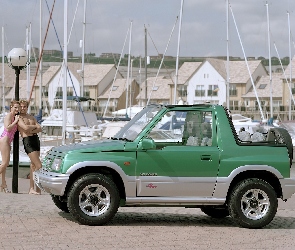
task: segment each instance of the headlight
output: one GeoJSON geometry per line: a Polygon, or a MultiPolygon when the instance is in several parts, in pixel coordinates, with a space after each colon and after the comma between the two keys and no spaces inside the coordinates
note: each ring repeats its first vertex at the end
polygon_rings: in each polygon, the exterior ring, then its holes
{"type": "Polygon", "coordinates": [[[59,171],[61,166],[62,161],[63,160],[59,158],[55,158],[53,161],[51,166],[52,170],[59,171]]]}

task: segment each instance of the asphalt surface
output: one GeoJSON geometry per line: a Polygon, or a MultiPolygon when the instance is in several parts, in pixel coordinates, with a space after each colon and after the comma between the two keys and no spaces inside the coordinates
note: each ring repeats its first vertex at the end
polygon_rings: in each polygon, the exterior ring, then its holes
{"type": "MultiPolygon", "coordinates": [[[[280,199],[278,211],[273,221],[263,229],[247,229],[238,227],[230,217],[222,219],[213,219],[202,213],[200,209],[172,208],[167,207],[157,208],[120,208],[113,220],[108,225],[92,227],[78,224],[69,214],[60,211],[53,203],[49,194],[36,195],[28,195],[29,182],[26,178],[29,168],[20,168],[18,181],[19,193],[0,193],[0,249],[132,249],[138,249],[142,250],[151,249],[251,249],[294,249],[295,243],[295,195],[285,203],[280,199]]],[[[11,188],[12,167],[7,170],[7,184],[11,188]]],[[[295,178],[295,168],[293,164],[291,175],[295,178]]]]}

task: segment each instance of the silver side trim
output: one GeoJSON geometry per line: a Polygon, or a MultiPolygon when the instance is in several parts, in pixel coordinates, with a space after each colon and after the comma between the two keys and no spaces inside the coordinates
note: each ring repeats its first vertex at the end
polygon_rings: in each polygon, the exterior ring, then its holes
{"type": "Polygon", "coordinates": [[[240,167],[233,170],[228,177],[218,177],[215,189],[213,196],[215,198],[219,198],[226,197],[230,185],[232,181],[238,174],[251,170],[256,170],[254,171],[261,170],[266,171],[271,173],[275,175],[279,180],[284,179],[281,173],[276,169],[271,166],[265,165],[245,165],[240,167]]]}
{"type": "Polygon", "coordinates": [[[136,179],[137,195],[135,196],[142,197],[203,197],[211,197],[213,193],[216,182],[216,177],[179,177],[157,176],[137,176],[136,179]]]}
{"type": "Polygon", "coordinates": [[[173,205],[177,206],[184,205],[223,205],[225,202],[225,198],[220,198],[218,199],[210,197],[143,197],[126,197],[126,205],[143,205],[141,206],[150,205],[156,205],[154,206],[161,205],[173,205]]]}
{"type": "Polygon", "coordinates": [[[295,192],[295,179],[293,178],[283,178],[285,179],[280,179],[280,182],[281,184],[283,197],[282,198],[283,200],[291,198],[291,197],[295,192]]]}
{"type": "Polygon", "coordinates": [[[126,196],[136,196],[135,176],[129,176],[125,174],[121,167],[113,162],[109,161],[82,161],[84,162],[79,162],[73,165],[67,170],[66,175],[70,175],[77,170],[84,167],[92,167],[90,166],[97,167],[101,166],[103,167],[107,167],[115,170],[121,177],[123,181],[125,188],[126,196]]]}

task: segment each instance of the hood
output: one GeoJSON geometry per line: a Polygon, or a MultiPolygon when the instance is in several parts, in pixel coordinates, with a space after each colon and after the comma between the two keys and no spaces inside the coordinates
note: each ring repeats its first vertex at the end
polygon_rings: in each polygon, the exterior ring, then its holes
{"type": "Polygon", "coordinates": [[[124,149],[126,142],[124,141],[105,139],[107,140],[96,140],[67,145],[57,146],[59,147],[54,147],[52,150],[62,153],[68,152],[67,153],[75,151],[84,152],[89,152],[110,151],[117,151],[124,150],[124,149]]]}

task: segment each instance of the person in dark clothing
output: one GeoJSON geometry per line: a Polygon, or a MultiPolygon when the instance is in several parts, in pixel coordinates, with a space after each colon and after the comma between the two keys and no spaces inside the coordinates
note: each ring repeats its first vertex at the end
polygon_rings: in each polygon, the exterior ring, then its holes
{"type": "Polygon", "coordinates": [[[41,125],[37,122],[35,117],[27,113],[28,107],[28,101],[24,100],[20,100],[20,117],[18,125],[18,129],[23,139],[23,143],[25,151],[28,155],[31,161],[30,168],[30,185],[29,194],[41,194],[41,190],[38,187],[34,188],[33,172],[41,168],[42,164],[40,158],[40,142],[39,138],[37,134],[42,131],[41,125]]]}

